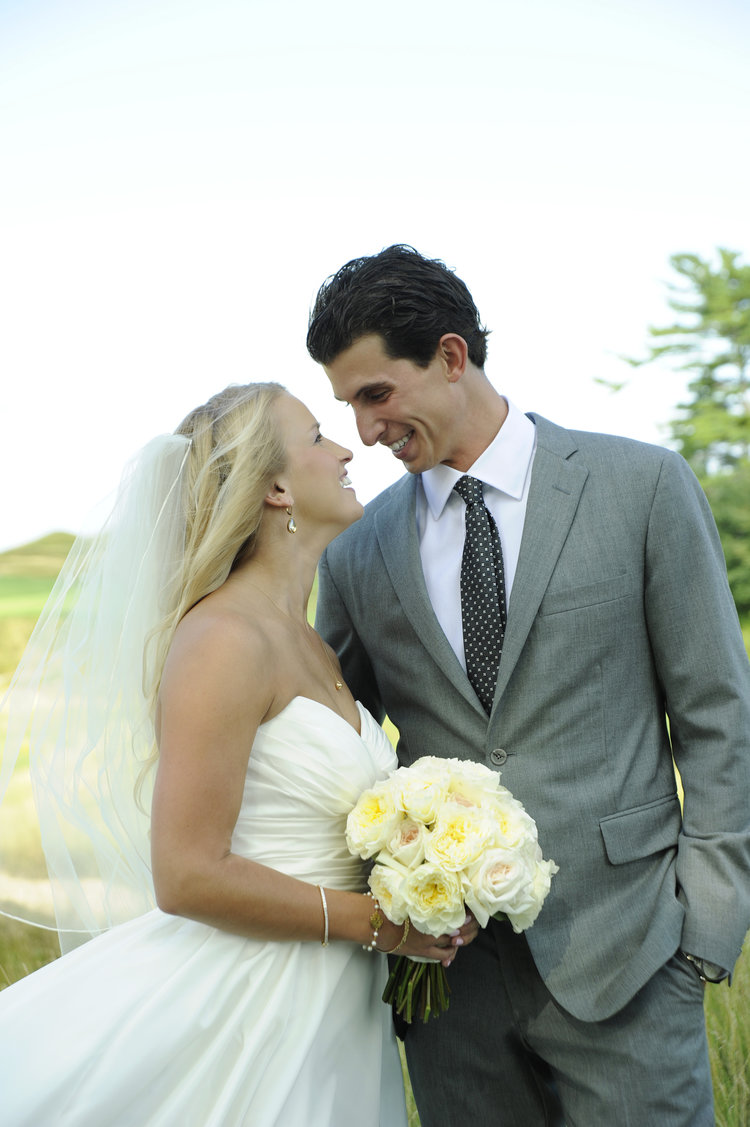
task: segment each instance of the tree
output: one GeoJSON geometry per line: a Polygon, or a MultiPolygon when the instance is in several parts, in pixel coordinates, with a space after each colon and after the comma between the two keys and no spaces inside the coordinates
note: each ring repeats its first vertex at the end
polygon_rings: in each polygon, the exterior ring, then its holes
{"type": "Polygon", "coordinates": [[[738,612],[744,617],[750,615],[750,461],[739,464],[734,470],[715,474],[706,481],[704,487],[718,526],[727,565],[728,578],[738,612]]]}
{"type": "Polygon", "coordinates": [[[741,614],[750,615],[750,265],[741,264],[739,252],[718,248],[718,266],[694,254],[676,254],[669,261],[681,280],[670,284],[669,306],[680,318],[665,327],[648,327],[652,343],[646,358],[627,360],[634,367],[665,360],[677,360],[679,369],[692,374],[687,386],[688,400],[677,405],[678,415],[670,425],[671,440],[691,465],[703,485],[713,509],[724,548],[733,593],[741,614]]]}

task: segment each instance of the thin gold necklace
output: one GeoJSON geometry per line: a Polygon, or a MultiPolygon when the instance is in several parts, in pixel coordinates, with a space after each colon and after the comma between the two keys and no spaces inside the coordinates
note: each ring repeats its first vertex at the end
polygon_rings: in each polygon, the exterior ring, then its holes
{"type": "MultiPolygon", "coordinates": [[[[308,636],[312,633],[318,640],[334,679],[334,684],[336,691],[341,691],[343,687],[343,683],[336,671],[327,648],[323,640],[305,619],[304,623],[308,636]]],[[[298,624],[296,620],[279,606],[265,591],[253,583],[248,581],[251,585],[263,595],[283,616],[296,625],[298,624]]]]}

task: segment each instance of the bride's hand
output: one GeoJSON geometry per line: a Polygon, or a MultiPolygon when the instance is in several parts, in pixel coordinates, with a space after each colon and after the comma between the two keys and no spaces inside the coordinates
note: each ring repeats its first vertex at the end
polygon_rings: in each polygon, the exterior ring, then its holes
{"type": "MultiPolygon", "coordinates": [[[[409,955],[441,962],[445,968],[450,966],[460,947],[471,943],[478,933],[479,925],[471,912],[467,910],[465,922],[460,928],[436,937],[420,931],[411,923],[406,940],[398,949],[398,954],[409,955]]],[[[403,939],[405,925],[396,925],[387,920],[382,930],[383,942],[387,941],[384,932],[393,930],[396,936],[394,943],[382,948],[388,952],[403,939]]]]}

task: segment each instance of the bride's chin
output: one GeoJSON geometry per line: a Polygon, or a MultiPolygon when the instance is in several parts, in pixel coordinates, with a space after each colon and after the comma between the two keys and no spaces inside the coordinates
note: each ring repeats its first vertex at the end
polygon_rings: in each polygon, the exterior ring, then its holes
{"type": "Polygon", "coordinates": [[[344,514],[341,523],[341,532],[353,524],[360,520],[364,512],[364,507],[360,502],[355,500],[355,504],[349,507],[348,511],[344,514]]]}
{"type": "Polygon", "coordinates": [[[340,513],[336,522],[328,525],[326,530],[328,538],[327,544],[334,540],[353,524],[360,520],[364,512],[364,506],[357,501],[356,505],[351,505],[346,513],[340,513]]]}
{"type": "Polygon", "coordinates": [[[364,512],[364,507],[361,502],[357,501],[356,504],[356,508],[348,524],[356,523],[363,516],[364,512]]]}

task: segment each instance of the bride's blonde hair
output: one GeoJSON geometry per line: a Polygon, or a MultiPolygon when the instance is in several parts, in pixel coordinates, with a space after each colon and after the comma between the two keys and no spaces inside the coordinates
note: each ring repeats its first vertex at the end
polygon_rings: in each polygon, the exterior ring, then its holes
{"type": "MultiPolygon", "coordinates": [[[[177,625],[191,608],[225,582],[235,564],[253,555],[264,510],[264,497],[286,463],[285,449],[273,407],[286,390],[279,384],[270,382],[229,386],[189,413],[174,433],[191,440],[179,496],[185,529],[182,556],[175,562],[168,582],[165,615],[149,637],[144,660],[144,688],[154,717],[165,662],[177,625]]],[[[140,784],[158,756],[155,747],[140,776],[140,784]]]]}
{"type": "Polygon", "coordinates": [[[285,468],[286,455],[273,406],[285,389],[277,383],[259,383],[240,386],[230,386],[190,413],[175,432],[190,439],[191,445],[183,491],[186,528],[181,584],[181,597],[175,612],[180,618],[202,598],[224,582],[235,564],[253,554],[264,509],[264,499],[275,477],[285,468]]]}

